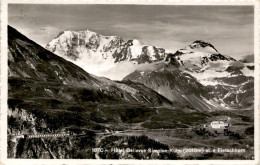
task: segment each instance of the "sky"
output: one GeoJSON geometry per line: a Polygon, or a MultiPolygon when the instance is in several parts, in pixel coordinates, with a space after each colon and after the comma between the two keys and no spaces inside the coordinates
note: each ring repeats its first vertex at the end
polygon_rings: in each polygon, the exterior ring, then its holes
{"type": "Polygon", "coordinates": [[[253,54],[254,50],[254,10],[253,6],[191,6],[169,5],[93,5],[95,4],[81,5],[33,4],[9,4],[8,9],[8,24],[15,28],[22,33],[39,44],[45,47],[46,44],[57,36],[61,31],[68,30],[78,31],[79,30],[90,30],[98,33],[102,35],[107,35],[120,36],[126,41],[129,39],[138,39],[143,43],[149,45],[153,45],[157,47],[161,47],[173,52],[186,46],[192,43],[196,40],[203,40],[209,42],[222,54],[231,56],[237,59],[244,55],[253,54]]]}

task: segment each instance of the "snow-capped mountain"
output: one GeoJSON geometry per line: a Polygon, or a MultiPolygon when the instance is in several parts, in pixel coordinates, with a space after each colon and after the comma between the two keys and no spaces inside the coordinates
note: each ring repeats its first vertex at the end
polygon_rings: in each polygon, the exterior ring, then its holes
{"type": "Polygon", "coordinates": [[[168,54],[168,58],[172,60],[178,61],[180,65],[185,71],[198,79],[198,81],[204,85],[215,85],[219,83],[214,78],[227,77],[231,77],[241,75],[249,76],[253,76],[253,70],[250,70],[246,65],[239,61],[237,61],[233,58],[229,56],[220,54],[217,49],[211,44],[207,42],[201,40],[197,40],[190,45],[182,49],[178,50],[173,54],[168,54]]]}
{"type": "Polygon", "coordinates": [[[173,55],[179,62],[187,68],[193,71],[198,71],[203,69],[203,67],[212,62],[221,60],[233,62],[231,61],[237,61],[231,57],[224,55],[220,54],[214,46],[208,42],[207,42],[200,40],[196,40],[196,41],[182,49],[176,51],[173,55]]]}
{"type": "Polygon", "coordinates": [[[149,63],[163,59],[165,56],[165,50],[161,48],[157,48],[154,46],[150,46],[143,44],[138,40],[134,39],[126,42],[120,37],[114,36],[104,36],[89,30],[84,31],[64,31],[59,34],[56,38],[51,41],[46,45],[46,49],[74,63],[90,73],[102,76],[106,75],[107,71],[115,68],[117,64],[123,61],[129,61],[133,64],[149,63]]]}
{"type": "Polygon", "coordinates": [[[253,77],[254,73],[254,67],[247,63],[242,63],[241,61],[237,61],[233,58],[226,55],[222,55],[213,45],[204,41],[198,40],[184,48],[177,51],[173,54],[168,54],[166,60],[170,61],[169,65],[170,64],[178,67],[181,71],[190,75],[193,77],[206,88],[208,88],[208,93],[207,97],[214,98],[214,100],[207,100],[208,104],[216,105],[215,102],[219,105],[224,108],[230,109],[237,108],[248,108],[253,106],[253,101],[254,81],[253,77]]]}

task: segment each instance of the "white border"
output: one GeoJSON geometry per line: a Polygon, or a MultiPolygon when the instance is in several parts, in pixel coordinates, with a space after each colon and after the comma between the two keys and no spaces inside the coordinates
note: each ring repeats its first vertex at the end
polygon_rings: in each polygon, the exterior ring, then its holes
{"type": "Polygon", "coordinates": [[[1,103],[1,122],[0,120],[1,128],[1,156],[1,164],[7,156],[7,86],[8,82],[7,65],[7,21],[7,3],[2,1],[1,4],[1,58],[1,75],[0,73],[1,79],[1,93],[0,91],[1,97],[0,99],[1,103]]]}
{"type": "Polygon", "coordinates": [[[254,62],[255,66],[254,83],[255,98],[254,115],[255,122],[254,125],[254,142],[255,148],[254,146],[255,152],[255,159],[258,160],[258,165],[259,163],[260,150],[259,152],[260,145],[260,136],[259,132],[260,132],[259,126],[260,126],[259,120],[260,116],[259,109],[260,111],[260,103],[259,105],[260,98],[259,93],[260,95],[260,35],[259,31],[260,19],[260,4],[259,0],[255,2],[254,19],[254,62]]]}
{"type": "Polygon", "coordinates": [[[259,0],[190,0],[123,0],[56,0],[0,0],[1,4],[1,57],[0,55],[1,61],[1,85],[0,83],[1,91],[0,93],[1,97],[0,99],[1,103],[1,122],[0,120],[1,128],[1,143],[0,164],[16,165],[17,164],[21,165],[38,164],[108,164],[178,164],[220,164],[249,165],[255,165],[259,164],[259,136],[259,111],[260,107],[259,102],[259,95],[260,91],[259,84],[260,69],[259,42],[259,16],[260,12],[259,8],[260,6],[259,0]],[[8,3],[52,4],[122,4],[154,5],[255,5],[254,26],[254,34],[255,74],[255,104],[254,108],[255,118],[255,137],[254,141],[255,149],[255,160],[105,160],[83,159],[84,160],[76,159],[58,159],[54,160],[48,159],[7,159],[7,100],[6,102],[7,94],[7,33],[7,15],[8,11],[7,6],[8,3]]]}
{"type": "Polygon", "coordinates": [[[255,5],[253,4],[259,0],[6,0],[4,0],[9,2],[7,3],[24,3],[43,4],[91,4],[129,4],[148,5],[255,5]]]}

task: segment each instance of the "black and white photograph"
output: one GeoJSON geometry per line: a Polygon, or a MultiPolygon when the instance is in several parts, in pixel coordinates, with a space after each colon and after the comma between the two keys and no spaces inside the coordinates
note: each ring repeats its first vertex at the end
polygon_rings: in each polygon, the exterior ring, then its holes
{"type": "Polygon", "coordinates": [[[255,5],[180,5],[118,4],[53,4],[9,3],[7,13],[7,69],[6,127],[7,143],[7,159],[62,159],[143,160],[255,160],[256,145],[255,137],[256,117],[256,86],[255,65],[256,55],[254,43],[255,5]]]}

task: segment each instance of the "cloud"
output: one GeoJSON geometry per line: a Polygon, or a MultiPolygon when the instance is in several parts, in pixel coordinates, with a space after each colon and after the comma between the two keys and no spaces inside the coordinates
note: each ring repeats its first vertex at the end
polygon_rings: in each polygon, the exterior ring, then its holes
{"type": "Polygon", "coordinates": [[[137,64],[135,64],[129,61],[123,61],[125,62],[121,62],[116,65],[116,66],[111,69],[101,72],[100,72],[96,75],[101,76],[102,76],[110,78],[112,80],[121,80],[126,76],[131,73],[135,71],[136,68],[135,68],[137,64]]]}
{"type": "Polygon", "coordinates": [[[250,55],[248,55],[242,56],[240,60],[245,62],[248,63],[254,63],[254,55],[252,54],[250,55]]]}
{"type": "Polygon", "coordinates": [[[122,61],[124,62],[117,63],[117,65],[111,69],[109,69],[105,71],[97,72],[96,76],[97,75],[100,76],[107,77],[113,80],[121,80],[125,77],[131,73],[135,71],[152,71],[156,70],[164,65],[164,62],[145,63],[141,64],[134,64],[133,62],[129,61],[122,61]]]}

